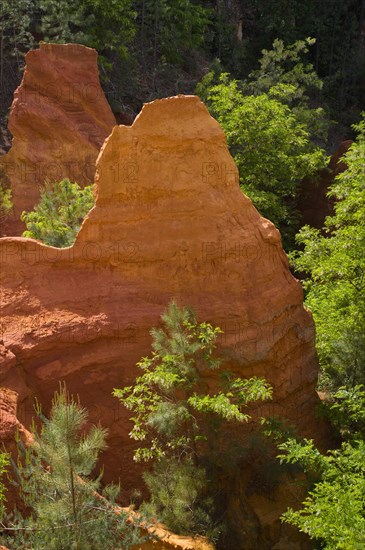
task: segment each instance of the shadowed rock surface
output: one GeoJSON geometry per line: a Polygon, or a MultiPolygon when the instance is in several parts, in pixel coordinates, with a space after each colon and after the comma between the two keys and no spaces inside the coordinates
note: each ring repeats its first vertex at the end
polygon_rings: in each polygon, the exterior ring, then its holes
{"type": "Polygon", "coordinates": [[[328,197],[329,187],[333,184],[336,177],[341,173],[346,170],[346,165],[341,159],[352,144],[352,140],[347,140],[342,142],[330,159],[329,165],[318,173],[317,177],[314,181],[309,178],[305,178],[301,183],[298,201],[298,206],[301,216],[301,225],[308,225],[319,229],[323,228],[325,218],[334,214],[334,205],[335,201],[334,197],[328,197]]]}

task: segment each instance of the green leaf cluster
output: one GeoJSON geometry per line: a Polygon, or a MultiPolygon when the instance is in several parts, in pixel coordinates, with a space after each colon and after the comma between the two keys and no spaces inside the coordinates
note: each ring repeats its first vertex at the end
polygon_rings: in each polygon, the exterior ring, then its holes
{"type": "Polygon", "coordinates": [[[230,150],[238,167],[242,189],[251,199],[262,215],[271,220],[281,231],[285,246],[290,245],[298,224],[298,214],[296,210],[296,199],[300,180],[306,176],[313,174],[324,165],[325,157],[321,149],[312,145],[309,132],[305,125],[300,122],[292,110],[286,105],[266,94],[256,95],[245,95],[238,81],[232,80],[224,72],[220,77],[220,83],[209,89],[207,99],[209,108],[224,130],[230,150]]]}
{"type": "Polygon", "coordinates": [[[6,499],[5,495],[6,489],[4,484],[2,481],[4,475],[7,471],[10,463],[10,457],[8,453],[4,452],[0,453],[0,514],[1,522],[5,512],[5,503],[6,499]]]}
{"type": "Polygon", "coordinates": [[[251,72],[249,76],[249,86],[255,94],[266,93],[275,86],[282,84],[289,84],[295,88],[295,93],[294,97],[289,97],[290,103],[295,99],[297,103],[307,105],[309,98],[310,91],[322,88],[323,84],[314,69],[313,64],[303,61],[303,55],[308,53],[310,47],[314,45],[316,40],[309,37],[304,40],[299,40],[291,44],[286,46],[283,40],[277,39],[274,40],[271,50],[263,49],[261,58],[259,61],[259,69],[251,72]]]}
{"type": "Polygon", "coordinates": [[[224,373],[220,391],[210,393],[203,380],[209,371],[217,369],[222,362],[213,355],[218,335],[223,331],[205,322],[198,323],[192,310],[185,308],[180,309],[175,302],[171,302],[166,312],[161,316],[166,328],[151,330],[153,355],[143,358],[137,365],[144,373],[135,380],[135,385],[114,390],[114,395],[119,398],[125,407],[133,412],[131,437],[139,442],[148,441],[148,447],[141,447],[136,451],[135,460],[159,459],[172,453],[195,453],[195,446],[204,433],[200,425],[200,415],[214,414],[224,420],[248,421],[249,416],[241,411],[249,401],[271,398],[271,389],[262,379],[256,378],[246,379],[236,379],[229,373],[224,373]]]}
{"type": "Polygon", "coordinates": [[[318,94],[323,87],[323,83],[311,63],[304,60],[304,57],[315,44],[317,39],[307,38],[303,40],[298,40],[292,44],[286,45],[283,40],[275,39],[270,50],[264,49],[260,61],[259,59],[260,68],[250,73],[247,83],[247,90],[256,96],[266,92],[269,97],[289,106],[298,119],[309,131],[311,139],[326,141],[330,123],[324,108],[319,106],[315,107],[318,102],[318,94]]]}
{"type": "Polygon", "coordinates": [[[0,183],[0,211],[1,211],[6,214],[10,212],[13,206],[11,196],[11,190],[9,189],[4,189],[0,183]]]}
{"type": "Polygon", "coordinates": [[[4,168],[0,163],[0,222],[5,220],[11,213],[13,207],[12,196],[9,179],[5,172],[4,168]]]}
{"type": "Polygon", "coordinates": [[[151,495],[151,503],[145,503],[142,507],[143,512],[149,516],[161,517],[166,525],[175,533],[202,533],[214,541],[219,534],[220,528],[212,520],[212,513],[214,506],[213,499],[207,494],[208,478],[204,468],[195,464],[190,457],[180,462],[165,458],[155,464],[153,471],[144,473],[144,479],[151,495]]]}

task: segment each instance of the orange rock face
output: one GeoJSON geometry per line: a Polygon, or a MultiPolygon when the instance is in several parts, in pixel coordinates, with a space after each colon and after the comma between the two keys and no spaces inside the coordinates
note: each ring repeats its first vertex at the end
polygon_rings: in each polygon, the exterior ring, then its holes
{"type": "MultiPolygon", "coordinates": [[[[27,446],[32,440],[32,435],[22,424],[17,417],[18,411],[18,395],[16,392],[0,386],[0,444],[2,448],[2,453],[5,446],[7,452],[11,454],[12,458],[16,461],[18,456],[18,449],[15,436],[19,436],[22,442],[27,446]]],[[[1,480],[7,485],[5,493],[7,508],[12,509],[15,505],[20,509],[25,508],[20,499],[16,489],[13,485],[8,484],[6,476],[1,480]]],[[[3,348],[0,343],[0,356],[4,361],[4,356],[2,352],[3,348]]],[[[10,465],[6,468],[11,475],[12,469],[10,465]]],[[[0,550],[5,547],[0,546],[0,550]]]]}
{"type": "Polygon", "coordinates": [[[25,228],[19,219],[22,211],[31,211],[39,200],[40,188],[47,179],[52,182],[67,177],[83,186],[93,181],[95,169],[95,161],[101,146],[117,122],[107,102],[99,82],[96,51],[87,47],[75,44],[58,45],[54,44],[41,44],[40,49],[30,51],[26,56],[26,67],[21,85],[16,91],[9,118],[9,128],[13,136],[12,149],[0,159],[11,185],[14,207],[13,216],[0,226],[0,235],[20,235],[25,228]]]}
{"type": "Polygon", "coordinates": [[[22,426],[17,417],[18,396],[16,392],[5,388],[0,388],[0,441],[6,445],[8,451],[15,450],[16,445],[14,446],[16,432],[18,432],[24,442],[29,443],[32,438],[31,434],[22,426]]]}
{"type": "Polygon", "coordinates": [[[100,422],[109,429],[109,448],[103,456],[107,478],[120,479],[125,489],[138,486],[137,470],[132,461],[133,446],[128,436],[130,415],[111,394],[114,388],[131,384],[137,373],[136,362],[151,351],[150,328],[159,324],[161,315],[172,298],[195,309],[199,320],[205,320],[224,329],[218,347],[225,366],[242,376],[264,376],[275,388],[272,402],[257,405],[251,411],[254,418],[264,414],[285,416],[305,434],[312,433],[314,405],[318,402],[315,390],[318,368],[314,345],[314,327],[311,315],[303,308],[303,293],[299,282],[291,275],[278,231],[269,220],[263,219],[239,187],[237,169],[228,151],[224,133],[196,96],[182,96],[156,101],[146,105],[131,127],[117,126],[103,146],[97,161],[95,206],[84,221],[74,245],[68,249],[55,249],[34,241],[20,238],[0,238],[2,336],[4,348],[0,358],[3,362],[1,384],[18,390],[21,400],[20,420],[28,426],[32,415],[32,397],[37,396],[47,409],[61,379],[89,410],[91,422],[100,422]]]}

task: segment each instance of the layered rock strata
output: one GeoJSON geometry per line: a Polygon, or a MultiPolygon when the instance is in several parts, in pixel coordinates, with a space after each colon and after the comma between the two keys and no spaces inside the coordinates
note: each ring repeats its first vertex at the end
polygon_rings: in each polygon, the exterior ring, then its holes
{"type": "Polygon", "coordinates": [[[9,152],[0,158],[1,177],[4,183],[11,186],[14,209],[10,218],[1,220],[0,235],[20,235],[25,227],[20,221],[21,212],[32,210],[39,200],[40,190],[46,181],[54,182],[66,177],[83,186],[92,182],[94,178],[96,158],[104,141],[116,123],[115,118],[107,102],[99,81],[97,62],[97,51],[78,44],[51,44],[41,43],[39,49],[30,51],[26,56],[26,66],[22,81],[15,93],[10,113],[8,126],[13,136],[12,146],[9,152]]]}
{"type": "MultiPolygon", "coordinates": [[[[100,422],[109,429],[109,447],[102,457],[107,479],[121,479],[125,491],[138,485],[138,471],[132,460],[133,445],[128,435],[130,429],[129,414],[111,395],[113,388],[131,384],[137,373],[136,362],[151,351],[150,329],[160,323],[160,316],[172,298],[195,309],[198,317],[222,328],[224,332],[219,341],[219,352],[226,367],[241,376],[264,376],[275,388],[272,402],[255,404],[250,411],[254,419],[267,415],[285,416],[304,434],[313,434],[318,366],[314,344],[314,324],[304,305],[301,284],[291,274],[278,231],[271,222],[262,218],[239,187],[237,169],[229,153],[223,131],[196,96],[180,96],[147,103],[131,127],[116,126],[104,144],[97,161],[95,205],[85,220],[73,246],[67,249],[57,249],[23,238],[0,238],[1,281],[1,336],[3,343],[1,384],[20,393],[22,421],[27,426],[32,418],[32,400],[35,395],[47,408],[60,380],[65,381],[71,393],[80,397],[81,403],[89,409],[91,422],[100,422]]],[[[236,429],[246,431],[255,428],[252,423],[236,429]]],[[[216,383],[213,378],[205,380],[208,388],[216,383]]]]}

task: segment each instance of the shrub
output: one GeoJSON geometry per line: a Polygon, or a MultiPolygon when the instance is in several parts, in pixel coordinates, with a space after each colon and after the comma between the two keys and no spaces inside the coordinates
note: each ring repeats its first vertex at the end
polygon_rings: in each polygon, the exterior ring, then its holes
{"type": "Polygon", "coordinates": [[[77,234],[84,218],[92,207],[94,203],[92,186],[87,186],[82,190],[77,183],[71,183],[69,179],[64,179],[52,185],[46,184],[44,191],[41,194],[40,202],[32,212],[23,212],[21,219],[26,225],[27,229],[23,234],[24,237],[36,239],[41,241],[49,245],[61,248],[71,246],[75,240],[77,234]]]}

